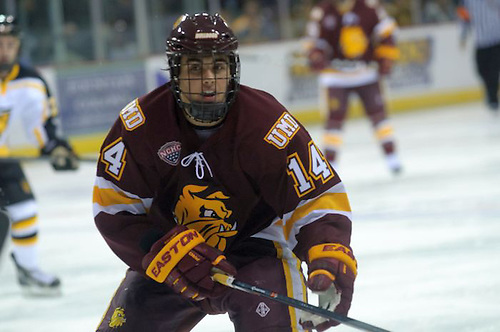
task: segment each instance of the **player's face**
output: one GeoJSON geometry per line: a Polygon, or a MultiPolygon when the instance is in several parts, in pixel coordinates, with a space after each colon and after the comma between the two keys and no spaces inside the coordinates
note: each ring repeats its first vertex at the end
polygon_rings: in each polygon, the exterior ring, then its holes
{"type": "Polygon", "coordinates": [[[226,93],[230,77],[229,62],[228,57],[224,55],[204,56],[190,56],[186,55],[181,57],[181,66],[179,78],[179,85],[181,92],[181,97],[182,101],[188,103],[192,102],[207,103],[223,103],[226,99],[226,93]]]}
{"type": "Polygon", "coordinates": [[[9,73],[5,72],[10,70],[11,65],[16,61],[20,45],[20,39],[14,36],[8,35],[0,36],[0,75],[3,76],[9,73]]]}

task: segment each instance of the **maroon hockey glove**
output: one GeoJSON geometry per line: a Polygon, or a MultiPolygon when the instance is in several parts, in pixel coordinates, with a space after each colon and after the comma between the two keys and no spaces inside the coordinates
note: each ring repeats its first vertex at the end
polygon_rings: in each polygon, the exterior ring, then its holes
{"type": "Polygon", "coordinates": [[[385,58],[379,58],[381,59],[377,60],[378,64],[378,71],[380,76],[386,76],[391,74],[393,65],[393,61],[389,59],[385,58]]]}
{"type": "MultiPolygon", "coordinates": [[[[323,308],[340,314],[346,316],[350,307],[352,298],[354,281],[357,273],[357,263],[350,248],[337,243],[328,243],[314,246],[308,251],[308,271],[309,275],[307,285],[313,292],[318,294],[319,298],[319,305],[323,308]]],[[[305,329],[315,329],[322,332],[332,326],[340,324],[334,321],[329,321],[324,318],[305,313],[301,319],[301,323],[305,329]]]]}
{"type": "Polygon", "coordinates": [[[157,282],[167,284],[176,292],[187,298],[195,301],[199,301],[209,297],[220,295],[226,287],[214,282],[210,277],[212,269],[217,268],[230,275],[236,275],[236,269],[226,260],[221,251],[206,244],[204,239],[195,229],[189,229],[179,224],[159,240],[154,243],[149,252],[143,259],[142,264],[147,275],[157,282]]]}

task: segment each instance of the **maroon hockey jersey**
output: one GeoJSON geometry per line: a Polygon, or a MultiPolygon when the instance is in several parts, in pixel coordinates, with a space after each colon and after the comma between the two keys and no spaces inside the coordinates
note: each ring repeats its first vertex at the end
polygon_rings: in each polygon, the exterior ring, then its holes
{"type": "Polygon", "coordinates": [[[350,208],[343,184],[312,140],[305,128],[278,102],[270,94],[245,86],[241,87],[224,123],[206,139],[200,138],[200,133],[189,124],[177,105],[168,83],[132,102],[123,109],[102,145],[93,194],[93,208],[96,225],[111,249],[131,268],[142,273],[141,260],[154,240],[179,223],[195,229],[203,236],[208,244],[225,252],[230,261],[231,253],[244,247],[249,256],[262,249],[262,243],[273,243],[294,251],[300,259],[304,259],[310,247],[317,244],[331,242],[349,246],[351,230],[350,208]]]}
{"type": "Polygon", "coordinates": [[[341,12],[333,5],[333,1],[328,0],[321,2],[312,9],[307,29],[307,35],[312,43],[309,47],[313,49],[321,49],[330,61],[335,60],[361,61],[367,63],[382,58],[396,60],[400,54],[394,44],[393,33],[396,27],[395,21],[389,17],[377,0],[355,0],[352,8],[345,13],[341,12]]]}

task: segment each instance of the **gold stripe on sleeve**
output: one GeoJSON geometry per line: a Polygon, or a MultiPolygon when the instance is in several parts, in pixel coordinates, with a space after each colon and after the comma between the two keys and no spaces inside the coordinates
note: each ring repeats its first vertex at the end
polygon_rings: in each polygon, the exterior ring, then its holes
{"type": "Polygon", "coordinates": [[[285,235],[286,240],[288,240],[291,231],[293,227],[296,222],[309,214],[313,211],[318,210],[333,210],[347,212],[351,212],[351,209],[348,198],[346,193],[326,193],[319,197],[296,209],[289,220],[288,219],[284,227],[285,235]]]}
{"type": "Polygon", "coordinates": [[[142,204],[142,201],[140,199],[136,199],[125,196],[121,193],[116,191],[113,189],[105,189],[94,186],[93,195],[93,202],[98,204],[102,206],[109,206],[119,204],[142,204]]]}
{"type": "Polygon", "coordinates": [[[37,216],[34,216],[34,217],[20,221],[13,223],[11,227],[13,231],[14,230],[19,230],[28,228],[36,224],[37,220],[37,216]]]}

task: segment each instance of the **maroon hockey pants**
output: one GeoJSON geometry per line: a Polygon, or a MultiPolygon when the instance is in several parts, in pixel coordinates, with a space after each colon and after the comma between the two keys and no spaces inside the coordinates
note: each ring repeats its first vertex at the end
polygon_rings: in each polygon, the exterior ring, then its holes
{"type": "MultiPolygon", "coordinates": [[[[374,128],[380,123],[388,118],[382,93],[379,82],[375,82],[367,85],[346,88],[334,87],[328,88],[328,117],[325,126],[325,130],[342,130],[347,114],[349,97],[351,93],[357,94],[362,102],[365,113],[374,128]]],[[[395,144],[393,140],[382,143],[382,149],[385,154],[392,154],[395,150],[395,144]]],[[[336,159],[337,151],[326,149],[325,153],[328,160],[332,162],[336,159]]]]}
{"type": "MultiPolygon", "coordinates": [[[[120,332],[172,332],[189,331],[208,314],[220,314],[227,313],[234,325],[234,330],[238,332],[265,331],[285,332],[302,330],[297,325],[296,311],[286,306],[255,295],[247,294],[237,290],[229,289],[220,297],[198,302],[192,302],[172,292],[168,286],[147,279],[136,272],[129,270],[114,296],[106,313],[97,331],[120,332]]],[[[290,289],[291,285],[287,285],[287,279],[284,269],[293,265],[285,263],[280,259],[269,256],[258,259],[238,270],[237,278],[242,281],[287,294],[290,289]]],[[[231,326],[221,326],[221,330],[232,330],[231,326]]],[[[297,265],[292,272],[299,273],[297,265]]],[[[302,300],[301,294],[295,296],[302,300]]]]}

